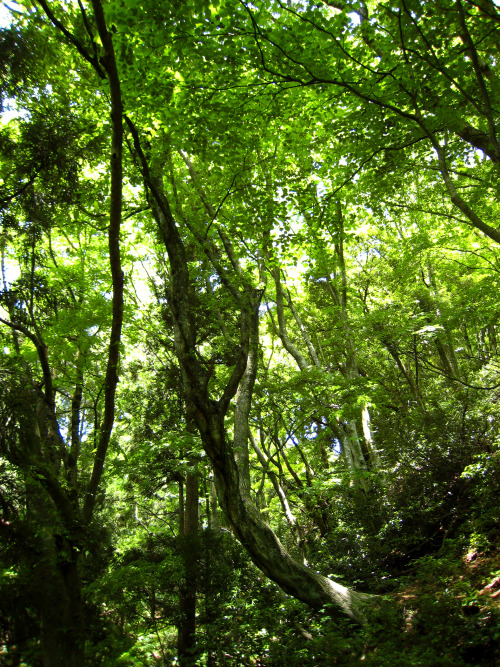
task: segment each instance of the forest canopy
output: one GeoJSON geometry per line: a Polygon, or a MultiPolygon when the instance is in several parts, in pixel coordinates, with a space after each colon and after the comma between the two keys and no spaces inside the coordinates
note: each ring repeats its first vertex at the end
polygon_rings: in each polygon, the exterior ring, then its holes
{"type": "Polygon", "coordinates": [[[4,2],[0,37],[0,659],[11,665],[78,667],[85,665],[390,665],[493,665],[499,656],[500,326],[500,78],[500,6],[492,0],[377,1],[118,0],[4,2]]]}

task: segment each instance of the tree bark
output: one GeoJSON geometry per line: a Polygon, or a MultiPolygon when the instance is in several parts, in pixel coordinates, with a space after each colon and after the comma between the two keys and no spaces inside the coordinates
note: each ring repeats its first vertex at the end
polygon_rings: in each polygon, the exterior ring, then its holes
{"type": "MultiPolygon", "coordinates": [[[[40,609],[42,658],[44,667],[81,667],[85,664],[84,655],[85,634],[84,629],[84,613],[76,552],[56,552],[48,545],[42,552],[41,561],[33,573],[40,581],[39,599],[40,609]]],[[[71,550],[71,546],[67,545],[66,549],[71,550]]]]}
{"type": "Polygon", "coordinates": [[[275,472],[270,467],[270,462],[260,448],[257,443],[253,435],[250,430],[250,441],[262,467],[264,472],[269,478],[279,499],[281,506],[296,542],[303,563],[307,564],[306,554],[304,548],[303,531],[291,509],[286,495],[275,472]]]}
{"type": "Polygon", "coordinates": [[[180,616],[177,646],[179,665],[191,664],[192,659],[195,652],[196,638],[196,616],[198,560],[198,514],[199,484],[198,475],[194,472],[188,472],[186,476],[186,500],[184,516],[184,533],[181,539],[185,573],[185,580],[179,594],[179,612],[180,616]]]}
{"type": "Polygon", "coordinates": [[[32,598],[40,620],[40,633],[42,660],[44,667],[83,667],[85,638],[84,629],[84,613],[78,565],[78,551],[74,545],[74,536],[64,535],[66,528],[59,524],[57,509],[39,481],[27,479],[27,513],[38,529],[35,542],[37,544],[36,559],[32,564],[32,598]]]}
{"type": "Polygon", "coordinates": [[[109,83],[111,106],[112,136],[110,162],[110,206],[108,236],[109,260],[112,279],[112,319],[104,391],[104,415],[95,455],[93,468],[84,502],[83,513],[84,520],[89,522],[92,516],[96,495],[104,468],[104,464],[114,422],[115,412],[115,397],[118,380],[118,370],[123,313],[124,296],[123,292],[124,278],[121,266],[120,235],[122,212],[123,167],[122,155],[123,143],[123,107],[120,82],[111,34],[107,28],[102,5],[100,0],[91,0],[97,27],[104,51],[100,61],[106,72],[109,83]]]}
{"type": "MultiPolygon", "coordinates": [[[[292,558],[241,487],[239,470],[236,462],[233,444],[228,440],[224,422],[232,400],[235,396],[249,363],[250,349],[258,340],[258,333],[248,331],[248,326],[258,327],[258,312],[261,294],[247,283],[243,293],[236,294],[229,290],[240,309],[240,334],[239,353],[231,375],[219,400],[211,399],[204,370],[197,357],[195,321],[192,302],[189,297],[191,284],[184,245],[161,186],[161,177],[152,177],[137,131],[131,126],[144,177],[151,193],[152,211],[171,263],[171,281],[168,292],[169,303],[174,323],[175,350],[182,372],[187,403],[193,406],[195,419],[205,451],[213,466],[219,502],[234,532],[258,568],[286,592],[316,609],[330,604],[334,610],[342,612],[358,623],[365,622],[367,608],[377,604],[378,597],[356,592],[326,578],[303,565],[292,558]]],[[[246,281],[242,276],[238,276],[241,285],[246,281]]],[[[258,371],[256,363],[251,373],[258,371]]]]}
{"type": "MultiPolygon", "coordinates": [[[[109,264],[112,282],[112,316],[104,386],[104,416],[97,443],[92,470],[81,508],[77,480],[77,466],[79,451],[79,416],[82,400],[83,373],[79,369],[72,402],[72,412],[69,444],[67,448],[60,434],[52,386],[52,370],[49,364],[47,350],[34,321],[35,338],[44,380],[44,398],[39,403],[36,418],[27,428],[26,439],[37,447],[28,446],[27,451],[32,458],[29,462],[43,483],[34,498],[38,501],[33,513],[41,517],[42,545],[38,579],[41,587],[39,602],[43,664],[47,667],[81,667],[84,663],[84,617],[78,565],[78,554],[84,538],[84,527],[91,521],[113,427],[123,313],[123,274],[121,266],[120,238],[123,174],[122,156],[123,134],[123,109],[120,82],[111,33],[108,31],[101,0],[92,0],[95,23],[102,45],[101,57],[91,56],[85,47],[55,16],[46,0],[37,0],[52,23],[92,66],[100,77],[108,79],[111,104],[112,137],[110,151],[110,201],[108,235],[109,264]],[[62,481],[63,465],[66,469],[66,480],[62,481]],[[31,432],[34,425],[36,433],[31,432]]],[[[80,4],[85,20],[85,11],[80,4]]]]}
{"type": "Polygon", "coordinates": [[[328,579],[293,559],[281,543],[268,524],[262,519],[258,510],[248,499],[243,497],[239,488],[239,475],[233,458],[228,455],[228,445],[220,415],[212,411],[207,420],[204,414],[199,414],[199,425],[206,452],[213,463],[218,482],[219,502],[225,513],[236,536],[248,552],[252,560],[261,571],[274,581],[287,593],[318,610],[325,605],[332,605],[335,611],[341,611],[358,623],[365,623],[367,609],[377,603],[377,597],[356,592],[328,579]]]}

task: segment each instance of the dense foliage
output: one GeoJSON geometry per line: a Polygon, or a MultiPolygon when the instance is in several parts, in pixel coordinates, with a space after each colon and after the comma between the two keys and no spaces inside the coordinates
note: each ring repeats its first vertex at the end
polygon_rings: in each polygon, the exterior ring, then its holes
{"type": "Polygon", "coordinates": [[[500,328],[499,168],[500,158],[500,10],[493,0],[296,1],[190,0],[183,2],[37,0],[5,3],[0,31],[0,255],[0,655],[5,664],[54,667],[154,665],[494,665],[499,656],[500,328]]]}

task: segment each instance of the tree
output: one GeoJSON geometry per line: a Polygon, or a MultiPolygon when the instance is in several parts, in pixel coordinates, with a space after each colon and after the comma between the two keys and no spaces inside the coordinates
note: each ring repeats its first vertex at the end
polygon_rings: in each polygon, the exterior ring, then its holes
{"type": "Polygon", "coordinates": [[[359,623],[368,623],[380,600],[349,588],[356,579],[374,592],[384,590],[380,533],[421,553],[450,518],[464,468],[480,451],[491,451],[497,414],[481,415],[484,398],[497,390],[494,361],[497,350],[496,278],[497,150],[496,8],[488,3],[442,2],[435,17],[426,5],[376,6],[337,4],[194,2],[188,6],[121,3],[67,5],[39,0],[36,11],[21,8],[4,41],[16,47],[22,66],[9,59],[3,89],[26,114],[2,129],[3,299],[4,376],[11,383],[2,390],[2,531],[11,536],[2,559],[27,581],[30,558],[37,563],[46,592],[27,614],[11,613],[8,632],[19,637],[24,626],[42,634],[45,664],[83,664],[83,623],[92,613],[82,602],[81,578],[110,580],[123,640],[126,622],[145,604],[147,621],[132,621],[155,632],[165,661],[164,627],[177,591],[167,577],[153,574],[155,563],[188,575],[178,592],[178,658],[187,661],[195,645],[196,609],[208,608],[203,586],[198,499],[208,458],[226,523],[259,569],[289,595],[334,615],[339,611],[359,623]],[[84,555],[114,510],[104,491],[128,502],[127,530],[141,529],[149,537],[137,541],[149,555],[134,586],[133,567],[115,576],[111,562],[93,570],[84,555]],[[167,548],[150,529],[129,492],[148,499],[140,506],[156,512],[159,502],[182,515],[197,548],[184,552],[181,568],[173,556],[182,531],[172,531],[167,548]],[[145,245],[142,273],[148,275],[155,302],[145,320],[134,313],[140,298],[126,275],[127,300],[124,305],[120,236],[130,277],[137,244],[145,245]],[[122,485],[111,473],[135,464],[147,480],[122,485]],[[128,372],[117,391],[123,308],[128,372]],[[21,560],[12,556],[25,533],[36,547],[21,560]],[[148,497],[148,485],[170,488],[164,499],[148,497]],[[319,568],[346,576],[347,586],[317,573],[319,568]],[[431,498],[426,520],[414,498],[431,498]],[[443,47],[440,42],[451,25],[458,37],[443,47]],[[142,366],[154,379],[137,388],[142,366]],[[161,350],[162,364],[148,364],[147,356],[161,350]],[[45,61],[36,58],[44,41],[50,45],[45,61]],[[8,278],[16,257],[20,278],[8,278]],[[122,422],[112,438],[115,410],[122,422]],[[102,199],[111,207],[109,216],[100,209],[102,199]],[[20,85],[20,72],[35,73],[20,85]],[[109,263],[112,287],[102,270],[109,263]],[[103,477],[113,446],[109,477],[103,477]],[[107,347],[105,375],[100,357],[107,347]],[[176,406],[163,405],[163,392],[176,406]]]}
{"type": "Polygon", "coordinates": [[[303,6],[285,5],[279,1],[268,8],[264,5],[257,14],[249,5],[245,5],[255,40],[254,61],[266,72],[277,79],[282,90],[296,87],[313,88],[322,96],[331,91],[331,97],[325,99],[329,129],[341,140],[334,166],[347,162],[347,179],[337,178],[338,191],[367,165],[392,173],[395,154],[404,171],[402,155],[422,161],[428,169],[437,172],[454,211],[451,215],[478,230],[496,242],[500,241],[488,199],[488,185],[491,177],[496,182],[498,157],[497,118],[499,87],[494,65],[499,12],[492,2],[477,4],[459,1],[441,3],[430,10],[426,5],[399,3],[390,8],[378,4],[370,17],[365,3],[353,8],[347,3],[322,3],[303,6]],[[439,49],[450,33],[455,38],[443,53],[439,49]],[[290,34],[300,35],[300,40],[287,40],[290,34]],[[485,161],[478,158],[479,150],[485,155],[485,161]]]}
{"type": "MultiPolygon", "coordinates": [[[[14,172],[14,181],[22,184],[4,198],[5,202],[21,197],[21,214],[27,215],[26,234],[19,234],[25,245],[24,270],[12,289],[4,279],[3,296],[10,318],[0,319],[13,332],[15,356],[7,361],[7,377],[12,389],[4,398],[2,454],[25,482],[26,507],[15,506],[16,514],[25,516],[40,555],[35,565],[35,581],[38,588],[37,605],[41,628],[43,664],[58,665],[81,665],[84,657],[84,633],[79,564],[80,554],[85,548],[85,532],[92,517],[114,419],[120,341],[123,315],[123,277],[120,254],[120,233],[122,198],[122,125],[119,87],[111,44],[104,24],[100,4],[95,4],[96,20],[101,29],[101,38],[107,46],[103,63],[111,78],[113,135],[110,172],[111,185],[108,248],[112,288],[110,304],[112,312],[104,383],[100,390],[103,394],[103,417],[94,419],[95,447],[88,483],[82,483],[78,467],[82,445],[82,418],[86,361],[89,351],[89,315],[84,288],[85,272],[85,246],[76,249],[68,239],[69,246],[80,258],[80,275],[76,274],[76,294],[69,285],[66,294],[55,292],[46,268],[48,264],[61,285],[64,269],[70,277],[74,267],[59,267],[52,244],[51,232],[55,226],[49,217],[60,204],[76,203],[77,197],[55,200],[34,184],[38,173],[63,167],[63,179],[76,181],[75,163],[57,164],[58,138],[46,133],[47,145],[40,145],[40,135],[31,137],[34,156],[27,166],[28,180],[23,184],[23,166],[14,172]],[[50,340],[67,340],[60,370],[52,360],[50,340]],[[76,315],[83,329],[68,328],[69,320],[76,315]],[[46,238],[48,242],[47,250],[42,245],[46,238]],[[50,200],[44,207],[44,196],[50,200]]],[[[37,125],[32,123],[26,127],[29,140],[37,125]]],[[[69,137],[61,132],[63,141],[71,145],[69,137]]],[[[55,227],[64,240],[66,230],[55,227]]],[[[8,522],[3,525],[9,535],[8,522]]]]}

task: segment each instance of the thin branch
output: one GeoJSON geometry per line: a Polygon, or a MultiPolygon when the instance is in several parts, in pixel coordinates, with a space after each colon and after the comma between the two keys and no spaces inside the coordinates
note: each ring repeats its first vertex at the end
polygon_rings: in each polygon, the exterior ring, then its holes
{"type": "Polygon", "coordinates": [[[104,80],[106,76],[97,58],[90,55],[84,45],[67,29],[62,22],[57,19],[46,1],[47,0],[34,0],[34,2],[39,4],[43,9],[45,13],[54,26],[58,28],[63,33],[67,39],[77,50],[82,56],[86,60],[93,66],[100,78],[104,80]]]}

